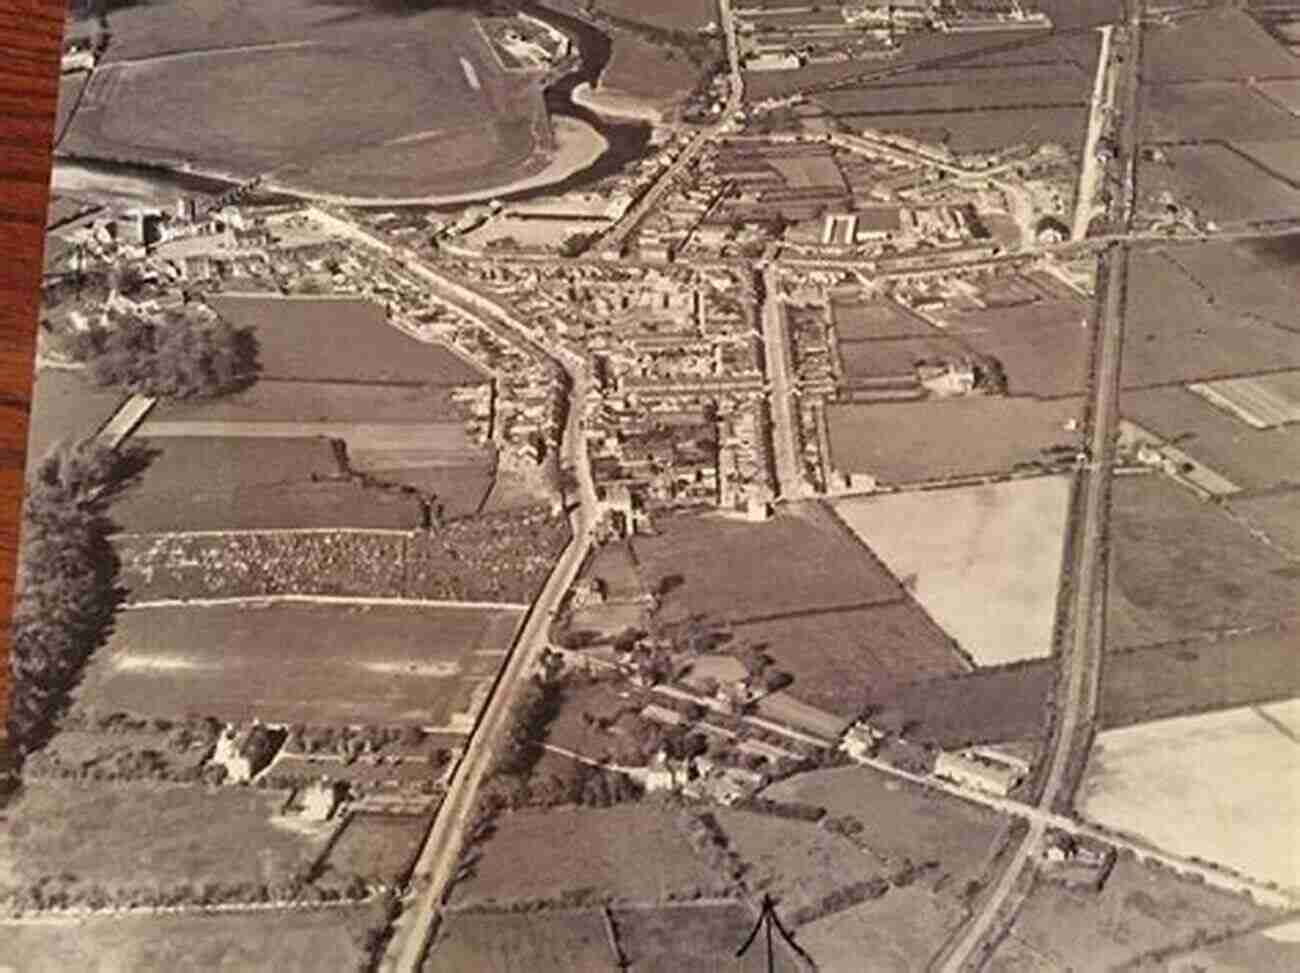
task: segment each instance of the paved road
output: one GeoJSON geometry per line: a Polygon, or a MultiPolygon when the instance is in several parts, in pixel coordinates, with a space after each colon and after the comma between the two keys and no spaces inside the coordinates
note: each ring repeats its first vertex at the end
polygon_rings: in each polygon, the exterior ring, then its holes
{"type": "Polygon", "coordinates": [[[1104,167],[1099,164],[1097,149],[1110,107],[1106,102],[1107,79],[1111,69],[1111,43],[1114,25],[1106,25],[1099,28],[1102,36],[1090,107],[1089,124],[1083,152],[1070,240],[1079,241],[1085,237],[1094,212],[1095,200],[1100,179],[1104,173],[1104,167]]]}

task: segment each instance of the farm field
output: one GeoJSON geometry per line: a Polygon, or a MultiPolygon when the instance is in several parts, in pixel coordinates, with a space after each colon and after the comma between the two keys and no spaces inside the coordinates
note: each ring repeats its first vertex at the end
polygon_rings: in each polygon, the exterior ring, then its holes
{"type": "Polygon", "coordinates": [[[995,358],[1002,364],[1007,380],[1009,394],[1050,397],[1080,394],[1086,390],[1090,332],[1084,325],[1090,316],[1090,308],[1081,300],[1049,299],[1018,306],[994,308],[949,316],[945,319],[962,342],[979,353],[995,358]]]}
{"type": "Polygon", "coordinates": [[[1274,544],[1300,558],[1300,489],[1284,492],[1235,500],[1229,505],[1232,511],[1242,517],[1254,528],[1261,531],[1274,544]]]}
{"type": "Polygon", "coordinates": [[[574,809],[512,812],[498,819],[496,831],[483,847],[483,853],[472,875],[454,886],[449,900],[452,906],[505,904],[514,901],[555,899],[567,892],[589,889],[602,898],[638,902],[665,901],[670,897],[692,898],[696,893],[715,894],[724,892],[726,883],[699,860],[673,819],[673,812],[642,804],[601,809],[574,809]],[[583,855],[574,855],[574,847],[584,848],[583,855]]]}
{"type": "Polygon", "coordinates": [[[411,723],[436,726],[448,723],[462,674],[477,652],[505,653],[512,639],[519,612],[472,609],[282,603],[133,609],[119,614],[109,643],[94,656],[77,695],[80,705],[152,716],[204,715],[226,720],[358,724],[411,723]]]}
{"type": "Polygon", "coordinates": [[[522,914],[481,912],[452,912],[443,919],[436,938],[421,967],[422,973],[558,973],[582,970],[614,970],[617,962],[609,943],[603,917],[599,911],[557,910],[522,914]]]}
{"type": "Polygon", "coordinates": [[[134,601],[200,597],[242,597],[278,594],[333,594],[460,601],[491,601],[521,604],[532,600],[568,538],[568,524],[536,508],[453,521],[435,532],[297,531],[162,535],[120,535],[115,542],[123,563],[122,578],[134,601]]]}
{"type": "Polygon", "coordinates": [[[363,299],[212,295],[207,301],[221,317],[235,326],[252,328],[258,341],[263,380],[286,379],[298,381],[401,384],[416,386],[449,386],[487,382],[487,375],[445,347],[413,339],[388,323],[382,307],[363,299]],[[357,355],[358,348],[365,348],[365,355],[357,355]]]}
{"type": "Polygon", "coordinates": [[[1300,217],[1300,191],[1262,169],[1247,157],[1222,144],[1167,145],[1161,149],[1167,161],[1159,163],[1144,160],[1139,163],[1138,184],[1142,200],[1155,200],[1168,191],[1178,204],[1193,209],[1199,219],[1212,221],[1222,226],[1239,227],[1244,224],[1300,217]]]}
{"type": "Polygon", "coordinates": [[[1237,379],[1230,379],[1190,386],[1191,390],[1256,428],[1264,429],[1300,421],[1300,371],[1237,379]]]}
{"type": "Polygon", "coordinates": [[[1282,240],[1134,251],[1130,258],[1128,309],[1121,382],[1125,388],[1208,380],[1238,376],[1247,373],[1300,368],[1300,334],[1281,326],[1292,313],[1296,289],[1300,284],[1300,269],[1291,256],[1298,238],[1289,237],[1282,240]]]}
{"type": "Polygon", "coordinates": [[[883,876],[888,872],[875,858],[857,848],[850,840],[809,822],[772,815],[719,807],[712,812],[729,840],[730,846],[749,867],[746,878],[751,888],[772,893],[780,903],[783,916],[791,916],[803,910],[812,910],[824,898],[845,887],[883,876]]]}
{"type": "Polygon", "coordinates": [[[35,371],[28,429],[28,460],[29,466],[47,454],[54,445],[61,441],[73,441],[91,436],[112,416],[127,397],[118,391],[98,388],[84,378],[81,372],[44,368],[35,371]]]}
{"type": "Polygon", "coordinates": [[[929,337],[906,338],[883,341],[839,341],[838,352],[844,370],[844,384],[852,386],[856,381],[900,377],[913,378],[917,364],[924,361],[949,358],[961,358],[967,351],[959,341],[932,332],[929,337]]]}
{"type": "Polygon", "coordinates": [[[276,423],[308,423],[331,424],[347,423],[408,424],[419,425],[456,422],[464,418],[463,408],[451,399],[451,389],[439,382],[427,385],[360,384],[353,382],[262,379],[248,389],[218,399],[191,401],[166,400],[158,402],[147,418],[152,422],[203,422],[241,424],[276,423]]]}
{"type": "Polygon", "coordinates": [[[650,7],[639,0],[598,0],[592,5],[598,10],[611,16],[634,21],[669,30],[694,30],[717,22],[717,9],[712,0],[660,0],[650,7]]]}
{"type": "Polygon", "coordinates": [[[1276,141],[1254,140],[1242,140],[1234,143],[1233,148],[1245,155],[1276,178],[1300,183],[1300,140],[1276,141]]]}
{"type": "Polygon", "coordinates": [[[914,112],[909,114],[878,114],[846,113],[836,116],[838,120],[856,129],[865,128],[881,132],[901,134],[945,145],[958,155],[1003,150],[1011,146],[1055,144],[1068,149],[1081,146],[1086,136],[1087,112],[1081,107],[1029,107],[991,110],[914,112]]]}
{"type": "Polygon", "coordinates": [[[657,535],[636,537],[632,542],[644,585],[652,590],[666,579],[672,582],[659,610],[661,619],[680,622],[698,615],[712,622],[759,620],[791,613],[875,604],[896,600],[902,593],[897,581],[879,561],[829,513],[814,503],[784,506],[774,518],[758,525],[715,516],[681,516],[659,521],[657,535]],[[763,572],[740,570],[739,565],[764,564],[763,572]]]}
{"type": "MultiPolygon", "coordinates": [[[[504,161],[513,131],[526,128],[541,109],[540,96],[531,83],[503,75],[467,12],[434,9],[415,14],[416,23],[375,7],[347,20],[346,32],[324,20],[306,4],[293,3],[250,36],[261,17],[236,27],[241,12],[226,3],[210,13],[184,9],[153,15],[156,24],[139,24],[115,10],[108,66],[95,74],[61,148],[75,154],[139,161],[182,162],[244,178],[273,168],[282,182],[330,189],[299,162],[311,158],[336,169],[375,147],[439,129],[449,137],[423,147],[422,192],[455,189],[472,166],[504,161]],[[401,43],[417,33],[441,36],[445,42],[432,49],[401,43]],[[438,91],[437,111],[430,115],[428,94],[438,91]],[[304,102],[300,94],[308,83],[317,97],[304,102]],[[250,128],[246,121],[251,110],[264,123],[250,128]],[[278,42],[282,46],[256,49],[236,47],[278,42]],[[206,21],[216,29],[187,31],[206,21]],[[242,39],[223,47],[217,37],[242,39]],[[194,51],[198,37],[204,38],[203,51],[194,51]]],[[[410,157],[388,167],[373,165],[356,173],[346,188],[353,194],[387,195],[394,177],[410,192],[410,157]]]]}
{"type": "Polygon", "coordinates": [[[1142,127],[1140,138],[1145,142],[1186,142],[1256,140],[1287,140],[1300,138],[1300,120],[1245,84],[1226,82],[1207,82],[1192,84],[1144,86],[1141,111],[1142,127]]]}
{"type": "Polygon", "coordinates": [[[69,970],[144,973],[169,973],[186,968],[231,972],[264,968],[288,973],[357,968],[365,959],[360,944],[369,930],[381,928],[386,923],[382,908],[373,905],[346,908],[304,909],[239,914],[119,916],[91,919],[6,923],[0,920],[0,938],[5,942],[5,961],[25,973],[64,973],[69,970]]]}
{"type": "Polygon", "coordinates": [[[1300,76],[1295,59],[1244,10],[1225,9],[1180,20],[1175,26],[1155,26],[1143,36],[1143,78],[1156,82],[1177,82],[1205,79],[1300,76]]]}
{"type": "Polygon", "coordinates": [[[52,140],[53,144],[57,145],[73,115],[83,90],[91,75],[87,72],[81,71],[73,73],[61,74],[59,81],[57,105],[52,140]]]}
{"type": "Polygon", "coordinates": [[[1292,627],[1212,640],[1191,640],[1156,646],[1112,652],[1107,656],[1101,679],[1099,718],[1103,727],[1112,728],[1172,717],[1300,696],[1300,667],[1296,662],[1296,646],[1300,644],[1300,633],[1292,627]]]}
{"type": "MultiPolygon", "coordinates": [[[[659,908],[615,908],[613,914],[622,951],[636,973],[715,973],[720,969],[742,973],[760,973],[767,968],[764,952],[760,946],[750,949],[743,959],[733,959],[734,953],[752,931],[756,916],[741,904],[684,904],[659,908]]],[[[791,956],[778,936],[774,938],[775,973],[795,973],[807,968],[791,956]]]]}
{"type": "Polygon", "coordinates": [[[608,601],[639,599],[645,592],[635,556],[629,541],[603,543],[596,549],[583,569],[582,577],[600,579],[608,601]]]}
{"type": "Polygon", "coordinates": [[[1066,424],[1082,417],[1083,403],[1077,399],[1044,400],[972,397],[944,401],[834,405],[827,407],[832,465],[836,470],[874,475],[885,486],[1009,472],[1018,466],[1044,461],[1044,450],[1060,445],[1075,446],[1079,434],[1067,431],[1066,424]]]}
{"type": "Polygon", "coordinates": [[[936,621],[981,665],[994,665],[1050,655],[1071,485],[1066,477],[1044,477],[972,487],[846,500],[836,505],[837,512],[884,560],[897,576],[909,579],[911,591],[936,621]]]}
{"type": "Polygon", "coordinates": [[[396,886],[414,862],[429,825],[428,820],[421,816],[358,813],[350,816],[341,834],[333,844],[326,859],[326,868],[342,876],[360,875],[368,882],[396,886]]]}
{"type": "Polygon", "coordinates": [[[1300,617],[1300,565],[1253,537],[1247,529],[1165,477],[1156,475],[1117,478],[1112,488],[1110,569],[1106,627],[1108,648],[1117,649],[1173,641],[1190,636],[1270,625],[1300,617]]]}
{"type": "Polygon", "coordinates": [[[965,917],[966,911],[951,899],[933,895],[917,884],[906,888],[891,889],[882,899],[861,904],[814,921],[800,928],[798,941],[817,961],[817,969],[826,973],[857,973],[863,969],[864,957],[869,957],[872,973],[912,973],[926,968],[944,941],[965,917]]]}
{"type": "Polygon", "coordinates": [[[1294,821],[1300,810],[1300,754],[1295,731],[1300,722],[1300,699],[1287,702],[1171,719],[1100,733],[1081,787],[1079,806],[1082,817],[1126,834],[1138,836],[1167,851],[1228,866],[1260,880],[1300,886],[1300,848],[1295,839],[1294,821]]]}
{"type": "MultiPolygon", "coordinates": [[[[1027,973],[1038,970],[1066,970],[1117,969],[1156,950],[1187,942],[1200,930],[1212,936],[1264,918],[1269,913],[1240,898],[1181,879],[1165,871],[1147,868],[1121,857],[1100,894],[1070,891],[1056,884],[1038,881],[1021,911],[1011,935],[994,954],[988,968],[994,973],[1027,973]]],[[[1153,964],[1152,968],[1173,970],[1179,967],[1153,964]]]]}
{"type": "Polygon", "coordinates": [[[864,300],[836,300],[831,301],[830,312],[832,324],[837,340],[841,342],[858,341],[883,338],[936,337],[938,329],[895,302],[885,299],[864,300]]]}
{"type": "Polygon", "coordinates": [[[138,532],[189,530],[218,530],[339,527],[417,529],[423,521],[418,500],[398,492],[370,489],[344,478],[327,439],[258,439],[223,437],[184,437],[135,441],[159,451],[140,482],[123,493],[113,506],[112,517],[124,530],[138,532]]]}
{"type": "Polygon", "coordinates": [[[737,642],[758,647],[774,659],[774,667],[795,677],[787,692],[799,700],[848,719],[860,714],[869,695],[888,691],[905,683],[967,671],[968,666],[953,642],[910,598],[866,608],[793,615],[734,626],[732,631],[737,642]]]}
{"type": "Polygon", "coordinates": [[[965,883],[979,878],[997,840],[1003,822],[996,813],[973,804],[899,781],[866,767],[853,765],[802,773],[770,785],[761,795],[774,800],[803,803],[825,808],[830,817],[852,816],[865,827],[855,840],[884,863],[896,867],[908,860],[916,864],[934,862],[934,866],[921,873],[915,886],[955,901],[965,883]]]}
{"type": "Polygon", "coordinates": [[[1264,490],[1289,482],[1300,483],[1300,426],[1287,426],[1262,431],[1225,412],[1184,386],[1166,386],[1124,392],[1121,396],[1121,410],[1124,416],[1165,440],[1175,442],[1178,448],[1245,490],[1264,490]]]}
{"type": "Polygon", "coordinates": [[[958,748],[970,744],[1036,738],[1044,731],[1047,699],[1053,687],[1053,671],[1049,660],[1036,660],[1014,666],[984,670],[958,676],[912,683],[886,694],[872,694],[871,703],[883,710],[898,712],[909,726],[908,739],[946,749],[958,748]]]}
{"type": "Polygon", "coordinates": [[[1185,953],[1171,962],[1169,968],[1172,973],[1195,973],[1199,969],[1223,970],[1227,973],[1247,973],[1254,970],[1279,970],[1293,968],[1300,964],[1300,927],[1295,922],[1278,927],[1231,938],[1226,941],[1185,953]]]}
{"type": "Polygon", "coordinates": [[[995,110],[1083,105],[1088,95],[1080,79],[1038,78],[1028,86],[1023,77],[990,77],[977,84],[951,85],[940,83],[876,85],[857,89],[841,89],[816,96],[816,100],[830,113],[838,117],[851,116],[859,119],[875,114],[923,114],[931,112],[955,112],[975,110],[995,110]]]}
{"type": "Polygon", "coordinates": [[[274,819],[288,795],[277,791],[225,788],[84,785],[46,781],[28,781],[6,809],[6,827],[0,831],[0,886],[31,885],[46,876],[72,875],[74,885],[115,890],[166,888],[206,882],[254,887],[263,883],[285,883],[312,862],[325,844],[332,825],[278,824],[274,819]]]}
{"type": "Polygon", "coordinates": [[[599,80],[598,89],[642,99],[655,104],[665,104],[690,91],[700,79],[701,72],[681,49],[651,43],[630,32],[616,31],[613,36],[613,47],[610,60],[599,80]]]}

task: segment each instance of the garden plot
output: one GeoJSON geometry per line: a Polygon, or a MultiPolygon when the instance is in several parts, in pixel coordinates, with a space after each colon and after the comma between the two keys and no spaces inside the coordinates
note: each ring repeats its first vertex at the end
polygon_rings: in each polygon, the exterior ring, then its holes
{"type": "Polygon", "coordinates": [[[950,635],[981,665],[994,665],[1051,654],[1057,590],[1060,580],[1070,483],[1063,477],[1045,477],[1005,483],[850,500],[837,504],[838,514],[912,589],[917,599],[950,635]]]}
{"type": "Polygon", "coordinates": [[[1148,841],[1166,851],[1231,867],[1258,880],[1276,882],[1285,887],[1300,887],[1300,844],[1294,824],[1300,814],[1300,750],[1296,730],[1300,725],[1300,702],[1296,701],[1167,720],[1101,733],[1081,789],[1080,812],[1089,820],[1148,841]]]}
{"type": "Polygon", "coordinates": [[[181,717],[192,714],[242,721],[384,724],[446,725],[452,718],[461,684],[466,680],[469,661],[478,651],[502,654],[511,646],[519,611],[444,607],[403,607],[368,604],[249,603],[133,609],[119,614],[110,642],[94,656],[78,693],[79,703],[100,710],[119,710],[151,716],[181,717]]]}

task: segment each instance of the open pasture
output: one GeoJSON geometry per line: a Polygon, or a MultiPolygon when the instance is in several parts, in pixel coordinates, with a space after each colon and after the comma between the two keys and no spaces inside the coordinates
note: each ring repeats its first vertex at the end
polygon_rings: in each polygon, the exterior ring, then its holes
{"type": "Polygon", "coordinates": [[[384,927],[384,910],[376,904],[346,908],[300,909],[269,912],[129,916],[6,923],[0,920],[0,937],[5,945],[5,962],[26,973],[65,973],[71,969],[99,973],[169,973],[188,968],[232,973],[257,969],[297,973],[329,969],[356,969],[366,961],[361,945],[368,931],[384,927]]]}
{"type": "Polygon", "coordinates": [[[792,614],[784,617],[734,626],[733,633],[737,642],[757,646],[773,658],[775,668],[789,673],[795,678],[787,693],[802,701],[845,718],[853,718],[861,712],[869,697],[910,682],[960,673],[969,668],[953,641],[909,598],[885,604],[841,611],[792,614]]]}
{"type": "Polygon", "coordinates": [[[848,500],[837,504],[837,513],[881,556],[898,577],[904,577],[918,600],[978,663],[992,666],[1051,653],[1057,592],[1062,564],[1070,483],[1065,477],[1045,477],[989,485],[848,500]]]}
{"type": "Polygon", "coordinates": [[[422,183],[412,187],[409,158],[384,163],[382,157],[355,175],[346,187],[353,195],[390,195],[394,179],[402,182],[403,193],[453,190],[469,164],[498,162],[507,152],[503,132],[524,122],[524,133],[540,106],[540,94],[527,82],[504,75],[468,12],[443,9],[420,11],[411,19],[384,11],[378,4],[347,17],[322,20],[320,5],[291,2],[283,12],[252,15],[230,3],[202,12],[186,2],[164,12],[149,11],[153,24],[135,23],[138,13],[115,11],[109,64],[95,73],[62,147],[77,154],[130,160],[189,164],[245,178],[275,168],[280,182],[336,190],[310,173],[315,164],[337,167],[382,145],[437,131],[445,137],[423,145],[422,183]],[[477,160],[450,136],[469,137],[480,150],[477,160]],[[409,43],[413,36],[438,36],[443,42],[432,46],[409,43]]]}
{"type": "Polygon", "coordinates": [[[1220,408],[1231,413],[1256,429],[1266,429],[1300,421],[1300,370],[1238,379],[1230,379],[1190,386],[1192,390],[1220,408]]]}
{"type": "MultiPolygon", "coordinates": [[[[284,381],[264,378],[246,390],[217,399],[188,401],[160,401],[149,414],[152,422],[221,422],[233,424],[275,423],[340,423],[427,424],[453,422],[462,418],[464,409],[451,398],[451,389],[438,380],[428,385],[361,384],[354,382],[284,381]]],[[[412,344],[407,353],[422,350],[412,344]]]]}
{"type": "Polygon", "coordinates": [[[61,441],[70,442],[93,436],[126,400],[126,396],[115,390],[98,388],[88,381],[80,372],[46,368],[35,371],[28,431],[28,466],[47,454],[54,445],[61,441]]]}
{"type": "MultiPolygon", "coordinates": [[[[1198,932],[1216,937],[1224,932],[1266,918],[1267,912],[1244,899],[1120,858],[1100,893],[1068,890],[1059,884],[1037,880],[1007,940],[994,954],[988,967],[992,973],[1035,973],[1039,971],[1123,969],[1155,950],[1188,942],[1198,932]]],[[[1137,967],[1191,973],[1185,968],[1147,962],[1137,967]]]]}
{"type": "Polygon", "coordinates": [[[934,326],[894,301],[881,298],[867,301],[839,299],[833,300],[830,307],[831,321],[837,339],[841,342],[860,341],[882,338],[933,337],[937,334],[934,326]]]}
{"type": "Polygon", "coordinates": [[[1150,647],[1111,652],[1107,657],[1101,679],[1099,718],[1104,727],[1115,728],[1149,721],[1300,696],[1300,667],[1296,660],[1296,648],[1300,643],[1300,632],[1295,628],[1282,628],[1212,640],[1191,640],[1150,647]]]}
{"type": "MultiPolygon", "coordinates": [[[[752,908],[737,904],[686,904],[657,908],[615,908],[613,914],[621,949],[634,973],[716,973],[720,969],[742,973],[760,973],[767,968],[764,950],[756,947],[749,950],[743,959],[733,959],[734,953],[752,931],[756,916],[752,908]]],[[[792,957],[778,936],[774,938],[774,973],[796,973],[807,967],[792,957]]]]}
{"type": "Polygon", "coordinates": [[[966,882],[979,877],[995,844],[1002,821],[997,814],[983,807],[893,778],[867,767],[853,765],[801,773],[765,788],[762,795],[774,800],[802,803],[825,808],[829,817],[854,817],[865,827],[854,841],[868,848],[871,854],[887,865],[934,862],[935,866],[923,875],[917,884],[955,898],[966,882]]]}
{"type": "Polygon", "coordinates": [[[702,72],[682,49],[652,43],[630,32],[615,32],[611,57],[599,81],[599,89],[608,89],[613,93],[639,98],[655,104],[667,103],[688,92],[697,84],[702,72]]]}
{"type": "Polygon", "coordinates": [[[1300,699],[1287,702],[1171,719],[1100,733],[1081,788],[1080,811],[1086,819],[1146,840],[1166,851],[1235,868],[1258,880],[1276,882],[1285,887],[1300,886],[1300,848],[1293,822],[1300,813],[1300,748],[1295,731],[1300,719],[1300,699]]]}
{"type": "Polygon", "coordinates": [[[110,642],[95,655],[77,695],[81,705],[153,716],[213,716],[226,720],[317,723],[445,725],[451,717],[458,686],[477,652],[503,653],[510,647],[519,612],[506,610],[291,603],[249,604],[144,608],[119,612],[110,642]]]}
{"type": "Polygon", "coordinates": [[[1172,961],[1169,967],[1171,973],[1192,973],[1204,969],[1229,971],[1229,973],[1248,973],[1255,970],[1280,970],[1300,967],[1300,924],[1293,922],[1265,930],[1244,934],[1186,953],[1172,961]]]}
{"type": "Polygon", "coordinates": [[[167,888],[213,882],[229,885],[285,882],[309,865],[324,846],[333,825],[285,826],[274,820],[287,797],[284,792],[229,788],[214,790],[193,786],[105,786],[29,780],[6,809],[6,826],[0,830],[0,886],[32,885],[44,876],[73,875],[76,883],[112,890],[167,888]]]}
{"type": "Polygon", "coordinates": [[[209,303],[223,319],[238,327],[251,327],[257,336],[263,379],[309,380],[316,382],[386,383],[419,386],[444,386],[478,384],[488,380],[484,373],[447,348],[414,339],[388,323],[382,308],[365,299],[248,297],[222,295],[209,297],[209,303]]]}
{"type": "Polygon", "coordinates": [[[881,900],[866,902],[816,920],[800,928],[798,941],[817,961],[817,969],[823,973],[859,973],[863,968],[864,957],[869,957],[872,973],[906,973],[926,969],[946,937],[954,931],[966,915],[966,911],[950,899],[933,895],[919,884],[890,890],[881,900]]]}
{"type": "Polygon", "coordinates": [[[967,353],[966,347],[954,339],[935,333],[938,329],[932,329],[930,336],[894,339],[883,341],[848,341],[840,339],[837,349],[843,372],[843,384],[850,386],[875,380],[899,378],[907,380],[914,378],[916,366],[922,362],[959,359],[967,353]]]}
{"type": "Polygon", "coordinates": [[[1161,83],[1190,81],[1201,79],[1245,79],[1252,76],[1265,77],[1300,76],[1300,69],[1295,58],[1244,10],[1227,8],[1181,19],[1171,25],[1154,26],[1144,33],[1142,47],[1142,74],[1144,79],[1161,83]]]}
{"type": "Polygon", "coordinates": [[[1091,333],[1085,326],[1092,311],[1082,299],[1043,299],[1008,307],[997,307],[946,315],[945,321],[964,344],[981,354],[996,358],[1003,366],[1010,394],[1052,397],[1080,394],[1086,389],[1090,337],[1091,333]]]}
{"type": "Polygon", "coordinates": [[[987,743],[1038,738],[1044,730],[1047,703],[1053,684],[1053,672],[1050,660],[1035,660],[1014,666],[981,670],[968,674],[913,683],[886,694],[874,695],[870,701],[875,708],[899,712],[907,724],[909,739],[947,749],[956,748],[973,743],[987,743]]]}
{"type": "Polygon", "coordinates": [[[1193,209],[1200,219],[1223,225],[1236,225],[1300,217],[1300,191],[1258,165],[1249,157],[1224,144],[1208,143],[1196,145],[1170,145],[1160,148],[1166,161],[1159,163],[1144,160],[1139,164],[1138,185],[1143,201],[1157,201],[1166,193],[1171,194],[1178,204],[1193,209]]]}
{"type": "Polygon", "coordinates": [[[350,816],[342,832],[332,845],[326,860],[326,868],[346,881],[351,876],[360,876],[369,883],[393,886],[403,879],[413,864],[429,826],[428,820],[422,816],[357,813],[350,816]]]}
{"type": "Polygon", "coordinates": [[[1077,399],[1037,400],[1026,398],[967,398],[914,403],[883,403],[832,405],[827,408],[832,466],[837,470],[874,475],[882,484],[895,485],[1010,472],[1019,466],[1043,461],[1045,449],[1060,445],[1075,446],[1079,435],[1066,429],[1068,422],[1082,418],[1082,402],[1077,399]]]}
{"type": "Polygon", "coordinates": [[[1017,145],[1035,146],[1054,144],[1067,148],[1082,146],[1086,135],[1087,113],[1083,107],[1029,107],[1005,109],[982,109],[966,111],[938,111],[885,114],[846,113],[836,117],[853,128],[901,134],[944,145],[959,155],[1004,150],[1017,145]]]}
{"type": "Polygon", "coordinates": [[[599,971],[616,969],[617,959],[611,948],[602,914],[596,910],[557,910],[522,914],[482,912],[453,912],[443,917],[437,936],[420,968],[422,973],[569,973],[573,971],[599,971]]]}
{"type": "Polygon", "coordinates": [[[1275,624],[1300,617],[1300,573],[1297,562],[1261,542],[1228,516],[1164,476],[1150,475],[1118,478],[1113,485],[1110,530],[1110,569],[1106,632],[1108,648],[1117,649],[1174,641],[1199,634],[1226,633],[1241,629],[1275,624]]]}
{"type": "Polygon", "coordinates": [[[1125,388],[1227,378],[1255,372],[1300,368],[1300,333],[1288,329],[1300,280],[1300,264],[1293,262],[1286,247],[1295,248],[1294,237],[1272,242],[1223,243],[1133,252],[1131,256],[1121,382],[1125,388]]]}
{"type": "Polygon", "coordinates": [[[1300,558],[1300,490],[1294,490],[1233,500],[1230,505],[1233,512],[1242,517],[1255,529],[1261,532],[1275,545],[1300,558]]]}
{"type": "Polygon", "coordinates": [[[601,12],[622,19],[629,20],[672,31],[689,31],[699,29],[717,21],[717,8],[713,0],[659,0],[650,6],[639,0],[598,0],[593,6],[601,12]]]}
{"type": "Polygon", "coordinates": [[[1143,88],[1140,139],[1145,142],[1186,142],[1254,140],[1287,140],[1300,138],[1300,119],[1247,85],[1229,82],[1204,82],[1195,84],[1149,85],[1143,88]]]}
{"type": "Polygon", "coordinates": [[[495,833],[482,848],[482,855],[470,876],[454,885],[450,898],[451,906],[506,904],[513,901],[557,898],[566,893],[586,889],[602,899],[642,902],[666,901],[670,896],[690,898],[697,891],[707,895],[723,893],[727,883],[698,858],[673,819],[673,812],[646,805],[626,805],[603,809],[581,808],[513,812],[498,819],[495,833]]]}
{"type": "Polygon", "coordinates": [[[1246,156],[1253,162],[1275,178],[1300,184],[1300,139],[1282,141],[1272,140],[1244,140],[1233,143],[1232,148],[1246,156]]]}
{"type": "Polygon", "coordinates": [[[1021,78],[997,80],[990,78],[982,83],[954,85],[941,83],[876,85],[857,89],[840,89],[817,96],[816,100],[830,113],[838,117],[851,116],[859,119],[875,114],[901,114],[1033,108],[1082,105],[1087,95],[1079,79],[1038,79],[1030,86],[1021,78]]]}
{"type": "Polygon", "coordinates": [[[791,613],[876,604],[897,600],[902,593],[897,581],[857,538],[817,504],[785,505],[773,519],[763,523],[748,523],[716,515],[681,516],[658,520],[656,535],[639,535],[631,542],[647,589],[666,589],[659,615],[667,621],[680,621],[699,615],[712,622],[759,620],[791,613]],[[763,571],[746,570],[746,565],[763,565],[763,571]]]}
{"type": "Polygon", "coordinates": [[[1300,483],[1300,427],[1294,425],[1264,430],[1254,428],[1181,385],[1125,391],[1121,397],[1121,409],[1125,417],[1167,441],[1245,490],[1264,490],[1288,482],[1300,483]]]}

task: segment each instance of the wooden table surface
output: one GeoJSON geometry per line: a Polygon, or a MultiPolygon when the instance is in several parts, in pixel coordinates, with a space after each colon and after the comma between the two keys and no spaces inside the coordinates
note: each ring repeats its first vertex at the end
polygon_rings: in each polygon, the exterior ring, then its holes
{"type": "Polygon", "coordinates": [[[9,635],[31,385],[52,134],[57,102],[58,72],[64,8],[64,0],[0,0],[0,323],[0,611],[3,623],[0,635],[0,715],[7,711],[9,635]]]}

